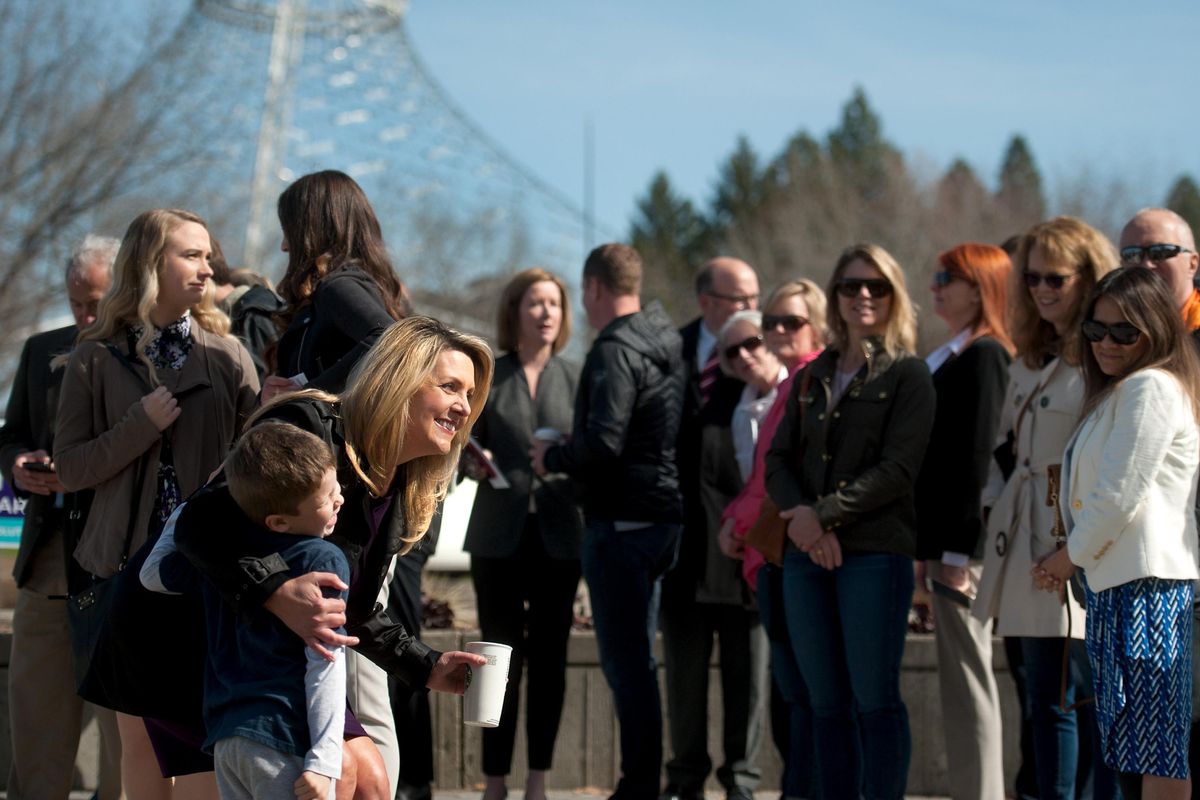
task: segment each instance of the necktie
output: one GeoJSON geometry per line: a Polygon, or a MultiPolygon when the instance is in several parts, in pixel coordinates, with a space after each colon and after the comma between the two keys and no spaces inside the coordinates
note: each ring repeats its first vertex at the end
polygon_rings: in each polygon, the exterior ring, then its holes
{"type": "Polygon", "coordinates": [[[710,352],[709,356],[702,369],[700,374],[699,387],[701,399],[701,407],[705,406],[710,398],[711,392],[720,372],[719,359],[716,346],[714,346],[710,352]]]}

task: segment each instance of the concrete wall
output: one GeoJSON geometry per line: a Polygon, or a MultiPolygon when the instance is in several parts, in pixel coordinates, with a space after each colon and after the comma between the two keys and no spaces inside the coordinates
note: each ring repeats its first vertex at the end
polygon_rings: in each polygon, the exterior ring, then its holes
{"type": "MultiPolygon", "coordinates": [[[[618,772],[619,748],[610,692],[599,669],[595,639],[590,633],[573,633],[570,641],[566,704],[556,750],[555,766],[549,776],[549,788],[613,787],[618,772]]],[[[947,793],[943,734],[937,687],[935,646],[931,636],[909,636],[903,663],[902,690],[908,707],[913,737],[913,755],[907,793],[917,795],[943,795],[947,793]]],[[[480,729],[461,725],[461,699],[437,694],[433,696],[436,786],[447,790],[482,786],[480,729]]],[[[1006,737],[1005,762],[1010,784],[1016,768],[1018,707],[1000,643],[997,639],[995,665],[1000,688],[1006,737]]],[[[21,732],[10,732],[8,721],[7,667],[11,636],[0,634],[0,684],[6,689],[0,696],[0,788],[6,783],[10,759],[10,737],[21,732]]],[[[79,788],[94,787],[98,749],[94,724],[85,734],[76,771],[79,788]]],[[[720,688],[714,671],[709,690],[709,748],[715,764],[720,764],[720,688]]],[[[472,632],[435,631],[426,633],[425,640],[438,650],[461,649],[463,644],[478,637],[472,632]]],[[[778,787],[780,763],[769,736],[765,734],[761,762],[764,772],[763,789],[778,787]]],[[[523,714],[519,722],[511,785],[523,786],[525,751],[523,714]]],[[[709,789],[720,789],[711,780],[709,789]]]]}

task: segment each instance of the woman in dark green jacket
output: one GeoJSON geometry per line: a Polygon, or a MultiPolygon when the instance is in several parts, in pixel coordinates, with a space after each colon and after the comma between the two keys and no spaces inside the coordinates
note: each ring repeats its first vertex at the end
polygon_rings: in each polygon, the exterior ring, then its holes
{"type": "Polygon", "coordinates": [[[884,249],[873,245],[856,245],[842,253],[827,287],[832,345],[795,380],[785,412],[765,461],[767,489],[787,522],[788,546],[784,568],[785,611],[800,670],[811,694],[821,794],[826,797],[856,796],[902,798],[912,749],[907,712],[900,695],[899,675],[913,585],[912,559],[916,540],[913,489],[932,427],[936,398],[927,366],[911,354],[915,348],[915,315],[899,265],[884,249]]]}

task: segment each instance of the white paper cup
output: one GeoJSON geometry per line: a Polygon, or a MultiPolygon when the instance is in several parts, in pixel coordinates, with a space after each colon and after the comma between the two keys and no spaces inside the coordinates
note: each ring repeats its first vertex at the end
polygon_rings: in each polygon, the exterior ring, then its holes
{"type": "Polygon", "coordinates": [[[477,641],[466,643],[466,652],[485,656],[489,662],[485,665],[469,667],[463,707],[464,725],[493,728],[499,726],[507,684],[512,647],[499,643],[477,641]]]}

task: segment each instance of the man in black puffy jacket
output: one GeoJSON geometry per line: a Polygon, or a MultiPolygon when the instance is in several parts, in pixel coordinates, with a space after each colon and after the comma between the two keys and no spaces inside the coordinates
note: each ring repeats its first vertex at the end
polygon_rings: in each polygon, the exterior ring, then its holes
{"type": "Polygon", "coordinates": [[[583,367],[575,405],[574,428],[567,443],[551,446],[536,440],[533,455],[535,473],[558,472],[570,475],[580,488],[587,527],[581,554],[583,573],[588,583],[602,668],[613,693],[620,726],[622,776],[613,796],[622,800],[656,800],[662,757],[662,717],[653,648],[661,578],[676,558],[682,512],[675,449],[686,378],[679,335],[657,301],[641,308],[642,261],[636,251],[622,244],[608,244],[591,251],[583,269],[583,302],[590,324],[599,331],[583,367]]]}

